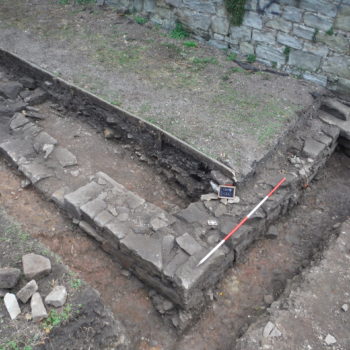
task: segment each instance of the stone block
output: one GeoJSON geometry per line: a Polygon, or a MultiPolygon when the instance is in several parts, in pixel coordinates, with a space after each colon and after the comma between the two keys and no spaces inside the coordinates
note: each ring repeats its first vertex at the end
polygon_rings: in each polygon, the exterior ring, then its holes
{"type": "Polygon", "coordinates": [[[6,82],[0,82],[0,96],[14,100],[18,96],[19,92],[23,89],[23,85],[21,83],[13,81],[10,81],[6,82]]]}
{"type": "Polygon", "coordinates": [[[319,68],[321,61],[321,57],[303,51],[297,50],[292,50],[289,56],[288,64],[304,69],[311,71],[315,71],[319,68]]]}
{"type": "Polygon", "coordinates": [[[267,21],[265,25],[268,28],[270,28],[282,31],[283,32],[287,32],[291,31],[292,27],[292,23],[280,17],[277,17],[277,18],[267,21]]]}
{"type": "Polygon", "coordinates": [[[260,15],[255,12],[249,11],[248,10],[245,14],[243,21],[243,25],[257,29],[261,30],[263,25],[262,19],[260,15]]]}
{"type": "Polygon", "coordinates": [[[116,220],[111,221],[106,224],[104,228],[104,232],[107,232],[108,236],[112,239],[116,238],[115,239],[119,242],[122,239],[127,235],[132,232],[129,225],[125,224],[126,223],[121,223],[115,219],[116,220]]]}
{"type": "Polygon", "coordinates": [[[303,45],[302,46],[302,42],[293,36],[283,33],[279,32],[277,36],[277,41],[281,44],[286,45],[284,46],[290,47],[296,49],[301,49],[303,45]]]}
{"type": "Polygon", "coordinates": [[[37,162],[33,162],[28,164],[24,163],[20,165],[18,169],[31,181],[31,183],[35,184],[44,179],[54,176],[53,172],[48,168],[44,165],[37,162]]]}
{"type": "Polygon", "coordinates": [[[57,144],[57,140],[50,135],[44,131],[42,131],[35,137],[33,146],[36,152],[38,152],[38,153],[43,151],[43,146],[46,145],[55,145],[57,144]]]}
{"type": "Polygon", "coordinates": [[[194,11],[188,9],[186,9],[178,13],[179,19],[180,22],[184,24],[188,27],[193,29],[194,30],[198,30],[198,29],[204,32],[208,32],[209,29],[211,24],[211,15],[209,14],[194,12],[194,11]]]}
{"type": "Polygon", "coordinates": [[[37,279],[49,274],[51,271],[51,263],[49,259],[43,256],[32,253],[28,254],[27,254],[22,257],[23,271],[24,274],[27,279],[37,279]]]}
{"type": "Polygon", "coordinates": [[[22,113],[15,113],[15,114],[11,120],[10,123],[10,129],[14,131],[15,131],[18,129],[19,129],[30,122],[22,113]]]}
{"type": "Polygon", "coordinates": [[[223,17],[214,16],[212,19],[212,21],[211,28],[214,33],[222,34],[223,35],[227,35],[229,31],[229,22],[227,18],[223,17]]]}
{"type": "Polygon", "coordinates": [[[282,64],[286,63],[285,62],[285,56],[282,52],[271,46],[263,45],[258,45],[256,48],[256,55],[258,59],[261,58],[272,62],[276,62],[282,64]]]}
{"type": "Polygon", "coordinates": [[[22,303],[27,303],[27,302],[38,289],[38,286],[35,280],[32,280],[26,284],[20,291],[18,291],[16,295],[19,300],[21,300],[22,303]]]}
{"type": "Polygon", "coordinates": [[[115,217],[107,210],[103,210],[94,218],[94,222],[96,226],[100,228],[104,228],[109,222],[115,219],[115,217]]]}
{"type": "Polygon", "coordinates": [[[253,30],[252,36],[252,40],[259,42],[262,42],[273,45],[275,43],[276,39],[276,32],[271,30],[267,30],[263,31],[253,30]]]}
{"type": "Polygon", "coordinates": [[[4,297],[4,302],[6,309],[8,312],[12,320],[16,319],[17,317],[21,312],[18,302],[15,295],[11,293],[7,293],[4,297]]]}
{"type": "Polygon", "coordinates": [[[304,73],[303,74],[303,79],[304,79],[311,82],[316,84],[319,85],[326,87],[327,85],[328,80],[327,76],[322,75],[318,74],[311,74],[307,72],[306,72],[304,73]]]}
{"type": "Polygon", "coordinates": [[[0,288],[3,289],[10,289],[16,286],[20,277],[21,273],[21,271],[16,268],[7,267],[3,268],[0,268],[0,288]]]}
{"type": "Polygon", "coordinates": [[[102,242],[104,242],[104,240],[101,235],[99,235],[95,229],[90,224],[85,221],[81,220],[79,223],[79,227],[87,234],[93,238],[97,241],[101,243],[102,242]]]}
{"type": "Polygon", "coordinates": [[[73,166],[78,164],[76,156],[70,152],[70,151],[65,148],[59,146],[57,147],[56,147],[53,153],[53,157],[60,163],[62,167],[66,167],[73,166]]]}
{"type": "Polygon", "coordinates": [[[331,2],[327,0],[300,0],[300,2],[299,7],[304,9],[309,10],[323,14],[331,17],[335,17],[337,13],[337,8],[336,4],[331,2]]]}
{"type": "Polygon", "coordinates": [[[346,54],[348,53],[350,49],[350,45],[349,40],[346,35],[340,33],[336,33],[332,35],[329,35],[325,33],[318,33],[317,38],[317,42],[324,44],[333,50],[340,53],[344,53],[346,54]]]}
{"type": "Polygon", "coordinates": [[[33,148],[32,144],[33,143],[28,140],[22,139],[17,139],[19,140],[13,139],[15,140],[8,141],[1,144],[0,145],[0,150],[3,155],[11,161],[18,166],[19,165],[24,161],[31,155],[35,152],[33,148]]]}
{"type": "Polygon", "coordinates": [[[336,117],[341,120],[350,120],[350,107],[344,104],[337,100],[329,98],[327,98],[322,101],[321,109],[322,109],[336,117]]]}
{"type": "Polygon", "coordinates": [[[173,277],[180,266],[181,266],[189,259],[189,255],[184,252],[183,250],[179,250],[176,254],[165,267],[163,273],[164,271],[165,276],[169,277],[173,277]]]}
{"type": "Polygon", "coordinates": [[[192,203],[186,208],[176,213],[176,216],[184,220],[189,223],[195,223],[195,222],[199,223],[203,225],[207,223],[208,218],[208,214],[205,208],[202,203],[192,203]]]}
{"type": "Polygon", "coordinates": [[[325,31],[326,31],[332,28],[334,19],[321,15],[313,13],[305,13],[304,16],[304,22],[307,26],[325,31]]]}
{"type": "Polygon", "coordinates": [[[192,10],[199,12],[214,14],[216,13],[214,2],[210,1],[190,0],[183,0],[183,6],[187,7],[192,10]]]}
{"type": "Polygon", "coordinates": [[[155,239],[145,235],[140,234],[136,235],[134,234],[130,234],[120,241],[120,246],[122,251],[128,254],[132,254],[136,257],[140,258],[144,265],[148,263],[159,271],[161,271],[163,266],[162,257],[162,244],[161,239],[155,239]]]}
{"type": "Polygon", "coordinates": [[[293,33],[297,36],[304,39],[311,40],[313,39],[315,33],[315,29],[299,24],[294,24],[293,27],[293,33]]]}
{"type": "Polygon", "coordinates": [[[309,157],[315,159],[320,156],[321,153],[325,150],[326,146],[326,145],[311,138],[309,138],[305,140],[305,142],[303,150],[303,154],[305,157],[309,157]]]}
{"type": "Polygon", "coordinates": [[[176,241],[179,246],[186,252],[190,255],[193,255],[203,249],[203,248],[192,236],[187,233],[185,233],[181,236],[176,238],[176,241]]]}
{"type": "Polygon", "coordinates": [[[325,57],[327,56],[329,52],[329,48],[321,43],[317,42],[318,43],[310,42],[304,42],[304,44],[303,51],[311,53],[318,56],[325,57]]]}
{"type": "Polygon", "coordinates": [[[255,53],[255,49],[253,45],[249,43],[245,42],[241,42],[243,43],[240,43],[240,54],[245,55],[253,54],[255,53]]]}
{"type": "Polygon", "coordinates": [[[350,57],[342,56],[335,56],[327,58],[322,68],[326,72],[331,73],[338,76],[342,78],[350,79],[350,57]]]}
{"type": "Polygon", "coordinates": [[[63,186],[63,187],[57,190],[52,194],[51,199],[54,202],[61,208],[65,207],[64,206],[64,196],[70,192],[72,192],[71,191],[68,186],[63,186]]]}
{"type": "Polygon", "coordinates": [[[143,11],[146,12],[154,12],[156,7],[156,1],[154,0],[144,0],[143,5],[143,11]]]}
{"type": "Polygon", "coordinates": [[[5,101],[5,102],[0,104],[0,115],[3,116],[13,116],[14,113],[24,110],[27,105],[25,102],[21,101],[17,102],[18,101],[11,102],[13,101],[5,101]]]}
{"type": "Polygon", "coordinates": [[[88,222],[92,224],[94,223],[94,218],[101,212],[108,207],[105,201],[99,198],[97,198],[88,202],[80,207],[80,210],[82,214],[82,218],[88,222]]]}
{"type": "Polygon", "coordinates": [[[145,200],[137,195],[129,191],[128,192],[128,196],[127,194],[126,202],[129,208],[131,209],[135,209],[139,207],[146,202],[145,201],[145,200]]]}
{"type": "Polygon", "coordinates": [[[48,315],[45,307],[40,294],[37,292],[35,293],[34,293],[31,299],[31,308],[32,318],[34,322],[39,322],[44,319],[48,317],[48,315]]]}
{"type": "Polygon", "coordinates": [[[45,302],[47,305],[51,305],[57,308],[57,307],[61,307],[66,303],[67,297],[67,291],[65,287],[63,286],[57,286],[46,296],[45,301],[45,302]]]}
{"type": "Polygon", "coordinates": [[[65,195],[64,200],[66,210],[69,214],[78,219],[80,219],[81,215],[80,207],[91,200],[96,198],[103,190],[103,187],[99,185],[93,181],[71,193],[65,195]]]}
{"type": "Polygon", "coordinates": [[[237,43],[241,41],[248,41],[251,39],[252,33],[252,29],[244,26],[236,27],[238,26],[231,26],[230,31],[230,36],[231,40],[237,42],[237,43]]]}
{"type": "Polygon", "coordinates": [[[300,22],[301,20],[302,15],[303,11],[301,9],[294,7],[290,6],[286,6],[284,9],[282,17],[287,20],[294,22],[300,22]]]}
{"type": "Polygon", "coordinates": [[[342,6],[339,12],[335,22],[335,29],[340,30],[347,32],[350,32],[350,6],[349,6],[343,5],[345,6],[342,6]]]}

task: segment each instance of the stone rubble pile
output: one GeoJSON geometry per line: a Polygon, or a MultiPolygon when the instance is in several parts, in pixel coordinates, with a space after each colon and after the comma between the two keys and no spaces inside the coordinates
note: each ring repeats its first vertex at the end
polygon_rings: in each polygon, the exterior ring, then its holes
{"type": "Polygon", "coordinates": [[[67,297],[67,292],[65,287],[61,285],[55,286],[49,294],[45,298],[45,305],[43,301],[41,294],[38,292],[39,288],[37,281],[38,280],[50,274],[51,270],[51,263],[49,259],[37,254],[32,253],[22,256],[22,262],[24,279],[28,281],[23,287],[18,290],[16,294],[14,293],[21,279],[21,271],[16,268],[6,267],[0,268],[0,290],[3,290],[4,298],[4,304],[12,320],[15,320],[21,313],[21,304],[22,307],[30,301],[31,314],[31,318],[34,322],[38,322],[48,317],[47,306],[52,306],[56,308],[62,307],[66,303],[67,297]]]}

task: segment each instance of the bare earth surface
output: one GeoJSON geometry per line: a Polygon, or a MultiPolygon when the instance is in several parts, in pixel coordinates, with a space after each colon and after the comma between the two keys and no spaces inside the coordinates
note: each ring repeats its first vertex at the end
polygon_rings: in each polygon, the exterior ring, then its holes
{"type": "Polygon", "coordinates": [[[205,153],[231,166],[236,171],[239,181],[251,171],[254,162],[263,158],[284,132],[296,119],[295,112],[301,110],[311,102],[309,92],[320,89],[298,79],[265,73],[250,74],[244,71],[229,59],[226,53],[197,42],[195,47],[188,47],[183,40],[172,39],[169,33],[148,23],[141,25],[136,23],[133,16],[122,16],[112,9],[103,9],[93,6],[65,6],[51,0],[3,0],[0,4],[0,46],[19,55],[61,77],[80,86],[129,111],[161,127],[205,153]]]}

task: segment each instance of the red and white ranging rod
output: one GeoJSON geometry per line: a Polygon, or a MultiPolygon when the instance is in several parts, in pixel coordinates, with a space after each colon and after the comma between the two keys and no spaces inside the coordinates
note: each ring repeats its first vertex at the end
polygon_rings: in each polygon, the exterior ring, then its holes
{"type": "Polygon", "coordinates": [[[271,191],[268,195],[266,195],[262,201],[245,217],[244,217],[242,221],[227,234],[225,238],[221,241],[197,264],[197,267],[201,265],[203,263],[217,250],[244,224],[264,203],[268,198],[272,196],[272,195],[282,184],[282,183],[286,181],[286,178],[282,178],[279,182],[271,191]]]}

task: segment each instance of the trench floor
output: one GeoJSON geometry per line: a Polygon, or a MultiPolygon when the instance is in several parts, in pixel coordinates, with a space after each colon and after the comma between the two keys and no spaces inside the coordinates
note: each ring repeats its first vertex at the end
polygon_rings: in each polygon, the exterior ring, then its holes
{"type": "MultiPolygon", "coordinates": [[[[235,341],[256,318],[263,314],[268,306],[263,300],[265,295],[272,295],[274,299],[278,298],[290,279],[308,265],[318,251],[326,245],[331,235],[336,233],[335,225],[345,220],[350,214],[350,184],[349,180],[350,162],[348,157],[341,153],[335,153],[313,183],[305,189],[305,196],[301,203],[276,225],[279,234],[277,240],[262,239],[252,246],[242,259],[230,270],[213,295],[214,301],[202,315],[197,324],[184,335],[179,336],[165,323],[154,309],[148,296],[149,290],[133,276],[129,276],[111,257],[98,248],[97,244],[78,229],[66,218],[59,213],[54,205],[45,201],[32,189],[20,189],[21,178],[2,159],[0,163],[0,175],[2,180],[0,186],[0,203],[10,215],[23,225],[24,229],[62,257],[63,261],[100,292],[105,303],[110,306],[116,317],[125,324],[135,341],[135,350],[183,350],[191,348],[200,350],[231,349],[235,341]]],[[[124,157],[126,163],[135,161],[124,157]]]]}

